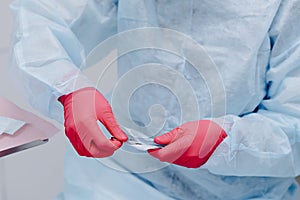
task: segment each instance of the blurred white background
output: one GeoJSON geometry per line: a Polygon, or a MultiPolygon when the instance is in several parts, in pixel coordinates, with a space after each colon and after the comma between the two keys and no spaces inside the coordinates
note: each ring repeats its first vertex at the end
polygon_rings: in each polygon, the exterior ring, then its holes
{"type": "MultiPolygon", "coordinates": [[[[0,190],[1,192],[1,183],[3,183],[2,190],[4,190],[4,194],[0,194],[0,200],[50,200],[63,190],[63,159],[66,148],[66,140],[62,131],[48,141],[47,144],[37,147],[6,157],[0,159],[0,190]]],[[[1,0],[0,5],[0,28],[1,26],[0,36],[0,95],[6,97],[22,108],[32,111],[28,105],[13,86],[11,80],[15,78],[7,75],[8,59],[8,53],[12,28],[12,18],[9,7],[12,0],[1,0]]]]}

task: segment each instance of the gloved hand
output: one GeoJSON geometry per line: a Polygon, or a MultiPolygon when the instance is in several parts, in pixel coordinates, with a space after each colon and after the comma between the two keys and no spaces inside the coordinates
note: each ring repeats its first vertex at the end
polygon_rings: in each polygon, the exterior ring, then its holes
{"type": "Polygon", "coordinates": [[[215,123],[209,120],[200,120],[198,121],[188,122],[176,128],[171,131],[160,136],[154,137],[154,142],[166,146],[162,148],[152,149],[148,150],[149,154],[163,162],[167,162],[182,166],[189,168],[198,168],[206,162],[217,147],[223,140],[227,135],[221,127],[215,123]]]}
{"type": "Polygon", "coordinates": [[[101,158],[111,156],[117,149],[121,147],[122,143],[128,139],[125,133],[121,129],[113,116],[112,109],[105,97],[94,88],[83,88],[67,95],[63,95],[58,99],[64,107],[64,116],[65,120],[64,124],[65,128],[65,132],[67,136],[79,155],[84,156],[101,158]],[[97,123],[98,119],[114,137],[114,139],[107,139],[97,123]]]}

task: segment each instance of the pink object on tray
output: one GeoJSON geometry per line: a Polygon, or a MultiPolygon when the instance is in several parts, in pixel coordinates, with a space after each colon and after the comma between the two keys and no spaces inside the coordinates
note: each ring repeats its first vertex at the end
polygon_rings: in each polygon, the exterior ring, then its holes
{"type": "Polygon", "coordinates": [[[57,133],[60,130],[50,123],[39,117],[30,112],[24,110],[20,108],[11,102],[4,98],[0,96],[0,116],[2,116],[22,121],[26,122],[26,124],[16,131],[13,135],[5,134],[0,135],[0,157],[26,149],[44,143],[51,137],[57,133]]]}

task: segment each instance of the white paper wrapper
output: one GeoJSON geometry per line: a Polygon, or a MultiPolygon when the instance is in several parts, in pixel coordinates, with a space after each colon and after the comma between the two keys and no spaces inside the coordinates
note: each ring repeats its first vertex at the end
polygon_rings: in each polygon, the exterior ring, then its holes
{"type": "Polygon", "coordinates": [[[144,137],[146,136],[141,133],[138,133],[140,132],[124,127],[123,128],[127,134],[128,138],[129,138],[128,141],[124,143],[124,145],[127,150],[129,145],[129,149],[133,150],[134,149],[140,151],[146,151],[149,149],[154,149],[163,147],[164,146],[155,143],[152,137],[144,137]],[[131,147],[133,148],[130,148],[131,147]]]}
{"type": "Polygon", "coordinates": [[[22,127],[26,124],[26,122],[19,120],[14,119],[7,117],[0,116],[0,135],[5,134],[13,135],[15,133],[22,127]]]}

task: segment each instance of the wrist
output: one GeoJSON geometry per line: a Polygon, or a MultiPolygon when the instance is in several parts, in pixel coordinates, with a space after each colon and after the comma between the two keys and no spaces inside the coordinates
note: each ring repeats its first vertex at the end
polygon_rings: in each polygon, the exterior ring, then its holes
{"type": "Polygon", "coordinates": [[[63,105],[65,104],[66,100],[72,97],[72,95],[80,93],[84,91],[97,91],[97,89],[93,87],[84,87],[86,88],[82,88],[70,93],[60,96],[57,100],[63,105]]]}

